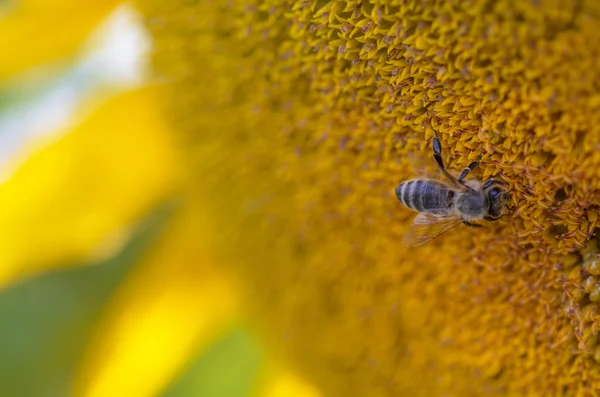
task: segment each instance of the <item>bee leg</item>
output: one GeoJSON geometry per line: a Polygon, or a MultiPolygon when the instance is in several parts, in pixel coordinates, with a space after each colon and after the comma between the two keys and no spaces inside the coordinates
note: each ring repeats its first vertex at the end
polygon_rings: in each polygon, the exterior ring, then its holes
{"type": "Polygon", "coordinates": [[[463,224],[467,225],[466,226],[478,228],[482,228],[484,226],[477,224],[471,223],[467,221],[464,221],[463,219],[463,224]]]}
{"type": "Polygon", "coordinates": [[[470,172],[478,167],[480,163],[481,157],[482,159],[482,154],[480,154],[477,159],[477,160],[469,164],[461,173],[458,178],[458,182],[463,183],[464,180],[470,172]]]}
{"type": "Polygon", "coordinates": [[[442,149],[441,144],[439,137],[436,133],[433,139],[433,157],[437,164],[439,168],[444,175],[454,186],[464,188],[465,186],[460,182],[446,170],[444,165],[443,160],[441,153],[442,149]]]}
{"type": "Polygon", "coordinates": [[[488,179],[482,186],[482,190],[483,188],[484,190],[491,186],[495,184],[499,184],[505,186],[509,185],[508,184],[507,182],[499,180],[492,179],[488,179]]]}

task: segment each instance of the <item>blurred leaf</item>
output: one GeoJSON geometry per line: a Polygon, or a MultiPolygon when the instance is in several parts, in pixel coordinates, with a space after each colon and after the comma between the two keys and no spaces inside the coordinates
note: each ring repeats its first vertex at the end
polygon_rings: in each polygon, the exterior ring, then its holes
{"type": "Polygon", "coordinates": [[[253,394],[258,378],[259,372],[263,359],[258,348],[248,334],[243,329],[234,329],[226,334],[201,354],[196,361],[185,372],[161,397],[246,397],[253,394]]]}
{"type": "Polygon", "coordinates": [[[131,267],[155,240],[170,214],[170,207],[164,206],[158,209],[139,226],[138,231],[121,253],[107,262],[92,266],[48,273],[7,289],[0,294],[0,315],[2,322],[0,329],[0,388],[2,395],[35,397],[68,396],[72,378],[86,342],[106,301],[131,267]]]}

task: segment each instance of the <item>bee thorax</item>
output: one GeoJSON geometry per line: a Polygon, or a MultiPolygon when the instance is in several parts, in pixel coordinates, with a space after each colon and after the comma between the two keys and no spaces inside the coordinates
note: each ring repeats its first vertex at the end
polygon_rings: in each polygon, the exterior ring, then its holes
{"type": "Polygon", "coordinates": [[[487,213],[488,208],[488,204],[487,200],[485,196],[482,192],[471,192],[460,195],[457,199],[455,205],[458,212],[462,214],[464,218],[471,220],[483,218],[487,213]]]}

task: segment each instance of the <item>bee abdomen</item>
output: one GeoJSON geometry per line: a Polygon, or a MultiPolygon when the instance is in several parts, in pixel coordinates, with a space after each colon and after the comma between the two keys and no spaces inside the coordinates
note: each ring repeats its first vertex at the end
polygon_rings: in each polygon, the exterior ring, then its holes
{"type": "Polygon", "coordinates": [[[443,214],[447,212],[451,205],[451,201],[453,194],[446,186],[439,182],[430,180],[411,180],[402,183],[396,188],[395,192],[398,199],[406,206],[411,209],[421,212],[426,212],[434,214],[443,214]]]}
{"type": "Polygon", "coordinates": [[[396,195],[399,200],[407,207],[417,211],[422,212],[423,208],[421,201],[422,200],[418,200],[420,194],[421,188],[425,181],[419,180],[411,180],[401,183],[396,189],[396,195]]]}

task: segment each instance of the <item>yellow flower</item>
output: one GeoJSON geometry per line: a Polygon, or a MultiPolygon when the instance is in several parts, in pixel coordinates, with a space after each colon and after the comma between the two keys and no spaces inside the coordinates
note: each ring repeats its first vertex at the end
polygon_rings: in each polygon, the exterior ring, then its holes
{"type": "MultiPolygon", "coordinates": [[[[269,396],[597,395],[600,390],[600,348],[597,344],[600,261],[595,233],[600,206],[597,143],[600,137],[598,52],[600,7],[590,3],[545,1],[395,2],[322,1],[168,2],[138,0],[155,43],[153,66],[162,86],[97,88],[95,100],[83,101],[72,121],[54,128],[59,132],[33,140],[13,162],[0,188],[0,284],[0,310],[21,314],[29,295],[44,300],[31,325],[14,314],[3,328],[15,330],[0,343],[0,390],[34,396],[37,385],[55,384],[64,394],[68,383],[76,396],[207,394],[229,383],[205,368],[219,363],[245,393],[269,396]],[[482,165],[470,178],[502,177],[513,189],[514,215],[480,229],[457,228],[422,248],[406,249],[400,243],[414,216],[397,202],[392,191],[401,180],[434,174],[429,142],[436,132],[442,137],[445,161],[455,173],[483,153],[482,165]],[[39,382],[18,381],[26,347],[32,345],[40,358],[39,382]],[[51,269],[75,267],[80,270],[31,278],[51,269]],[[76,274],[88,282],[63,281],[64,274],[76,274]]],[[[0,25],[0,42],[9,54],[0,68],[0,79],[37,81],[27,74],[40,67],[55,71],[74,61],[88,34],[118,3],[105,1],[82,11],[66,0],[51,6],[39,1],[12,3],[0,25]]]]}
{"type": "Polygon", "coordinates": [[[140,0],[156,43],[155,68],[171,82],[172,93],[166,104],[192,170],[195,198],[210,219],[213,256],[238,276],[244,311],[251,313],[273,352],[296,365],[327,395],[355,396],[516,395],[596,395],[600,390],[600,347],[596,347],[600,293],[597,244],[594,237],[600,206],[597,145],[600,135],[597,61],[600,41],[598,5],[580,2],[534,1],[530,2],[330,1],[165,2],[140,0]],[[436,131],[441,136],[449,169],[458,171],[483,153],[482,165],[471,177],[483,180],[497,175],[513,187],[514,216],[478,230],[456,229],[425,247],[408,250],[399,243],[413,217],[393,198],[393,189],[401,180],[434,173],[428,144],[436,131]]]}

